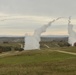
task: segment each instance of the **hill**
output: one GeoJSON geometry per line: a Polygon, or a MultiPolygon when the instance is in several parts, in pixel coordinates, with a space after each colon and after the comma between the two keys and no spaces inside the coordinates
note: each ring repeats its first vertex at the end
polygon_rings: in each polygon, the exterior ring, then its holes
{"type": "MultiPolygon", "coordinates": [[[[59,41],[67,41],[68,40],[68,36],[62,35],[64,36],[56,35],[57,36],[53,35],[49,35],[45,36],[41,36],[41,41],[54,41],[52,40],[59,41]]],[[[6,37],[1,36],[0,38],[0,42],[24,42],[24,36],[4,36],[6,37]]]]}
{"type": "MultiPolygon", "coordinates": [[[[49,48],[51,49],[47,49],[35,50],[29,51],[15,52],[17,53],[13,52],[10,52],[10,54],[7,54],[5,57],[4,55],[0,57],[0,75],[76,75],[76,55],[67,54],[58,52],[55,50],[59,50],[59,48],[49,48]]],[[[67,48],[65,49],[70,49],[68,48],[67,48]]]]}

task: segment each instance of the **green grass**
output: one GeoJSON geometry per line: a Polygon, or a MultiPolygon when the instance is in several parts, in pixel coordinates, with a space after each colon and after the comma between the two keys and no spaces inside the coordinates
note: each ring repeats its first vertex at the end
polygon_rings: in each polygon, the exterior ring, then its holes
{"type": "MultiPolygon", "coordinates": [[[[41,50],[40,50],[24,51],[16,53],[12,51],[8,53],[11,53],[7,55],[5,55],[0,57],[0,75],[76,75],[76,56],[74,55],[67,54],[63,53],[56,52],[55,50],[61,50],[65,51],[72,52],[76,53],[76,47],[69,47],[65,46],[59,47],[59,45],[58,45],[54,42],[50,43],[44,42],[46,43],[42,43],[41,46],[41,50]],[[48,49],[43,45],[46,44],[51,48],[49,49],[48,49]]],[[[0,46],[5,46],[3,47],[8,46],[15,47],[19,47],[21,46],[17,43],[11,43],[7,44],[0,44],[0,46]]],[[[63,45],[65,44],[60,44],[63,45]]]]}
{"type": "Polygon", "coordinates": [[[0,58],[0,75],[76,75],[76,56],[68,54],[61,53],[53,51],[52,51],[49,49],[45,50],[47,49],[43,50],[29,51],[20,52],[14,55],[3,57],[0,58]]]}
{"type": "Polygon", "coordinates": [[[76,53],[76,47],[62,47],[64,48],[60,47],[59,50],[63,50],[64,51],[76,53]]]}
{"type": "Polygon", "coordinates": [[[36,63],[50,61],[48,62],[52,61],[56,61],[56,60],[60,61],[61,59],[64,60],[68,58],[71,58],[75,56],[73,56],[61,53],[56,52],[52,52],[46,53],[48,52],[44,53],[40,54],[42,53],[38,54],[40,53],[36,54],[38,53],[35,54],[31,54],[25,55],[27,54],[23,55],[17,55],[3,58],[0,59],[0,61],[1,59],[0,64],[2,63],[5,64],[17,64],[15,63],[20,64],[27,63],[25,64],[30,63],[28,64],[32,63],[36,63]],[[6,60],[6,63],[5,62],[6,60]]]}
{"type": "Polygon", "coordinates": [[[14,42],[10,43],[7,43],[3,44],[5,43],[0,43],[0,47],[1,46],[7,47],[5,46],[9,47],[7,46],[12,47],[20,47],[20,45],[18,45],[22,43],[12,43],[14,42]]]}

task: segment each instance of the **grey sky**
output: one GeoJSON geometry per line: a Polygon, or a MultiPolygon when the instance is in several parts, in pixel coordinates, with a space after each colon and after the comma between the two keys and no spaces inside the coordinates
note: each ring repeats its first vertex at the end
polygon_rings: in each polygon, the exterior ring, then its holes
{"type": "MultiPolygon", "coordinates": [[[[0,24],[0,34],[12,34],[10,35],[14,34],[13,35],[15,34],[16,35],[20,33],[20,35],[24,35],[26,32],[30,32],[30,33],[34,31],[34,29],[35,29],[48,22],[54,18],[61,17],[59,16],[66,17],[67,17],[71,15],[72,17],[72,23],[75,24],[76,24],[76,0],[0,0],[0,18],[1,16],[0,20],[4,19],[8,19],[15,18],[17,19],[11,20],[1,21],[0,24]],[[22,19],[19,19],[20,18],[22,19]]],[[[46,34],[49,33],[51,34],[52,32],[51,33],[52,29],[54,34],[55,33],[59,31],[59,33],[61,29],[62,31],[63,32],[58,34],[67,34],[67,21],[58,21],[61,23],[57,23],[57,22],[53,25],[55,26],[51,28],[51,27],[48,29],[46,34]],[[59,25],[63,24],[62,25],[62,26],[59,25]]],[[[75,26],[74,30],[76,28],[75,26]]]]}
{"type": "Polygon", "coordinates": [[[22,14],[27,15],[32,15],[47,16],[63,16],[61,15],[67,16],[71,15],[76,16],[75,14],[76,12],[75,7],[76,9],[76,0],[0,0],[0,11],[8,14],[20,14],[24,15],[22,14]]]}

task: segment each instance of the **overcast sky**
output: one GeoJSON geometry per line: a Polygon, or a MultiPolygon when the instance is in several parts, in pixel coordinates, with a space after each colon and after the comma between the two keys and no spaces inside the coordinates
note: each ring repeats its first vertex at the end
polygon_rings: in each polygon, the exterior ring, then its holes
{"type": "Polygon", "coordinates": [[[33,34],[34,30],[45,24],[46,24],[50,21],[58,17],[67,17],[65,18],[60,20],[52,24],[53,25],[49,27],[44,35],[64,35],[68,34],[67,30],[68,18],[70,16],[72,16],[72,24],[74,24],[74,30],[76,30],[76,0],[0,0],[0,35],[25,35],[26,33],[31,34],[33,34]]]}

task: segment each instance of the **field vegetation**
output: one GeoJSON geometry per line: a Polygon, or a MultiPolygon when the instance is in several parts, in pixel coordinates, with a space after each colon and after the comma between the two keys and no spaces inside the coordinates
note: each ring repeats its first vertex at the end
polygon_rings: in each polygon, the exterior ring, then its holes
{"type": "MultiPolygon", "coordinates": [[[[76,47],[70,47],[66,42],[67,46],[64,43],[60,42],[59,43],[59,44],[55,42],[52,42],[50,45],[50,42],[41,42],[41,50],[20,51],[16,51],[4,52],[0,53],[0,55],[3,55],[1,56],[0,57],[0,75],[76,75],[76,55],[67,54],[58,52],[56,50],[68,51],[72,52],[76,52],[75,49],[76,51],[76,47]],[[51,48],[47,48],[45,45],[45,44],[49,46],[51,48]],[[4,55],[1,54],[6,54],[6,53],[8,54],[4,56],[4,55]],[[61,43],[63,44],[60,44],[61,43]]],[[[16,45],[12,47],[14,48],[15,46],[17,47],[21,48],[19,47],[21,46],[16,46],[17,45],[19,44],[12,44],[14,45],[16,45]]],[[[11,45],[11,44],[7,46],[11,47],[13,45],[11,45]]],[[[7,47],[6,45],[5,47],[7,47]]]]}

